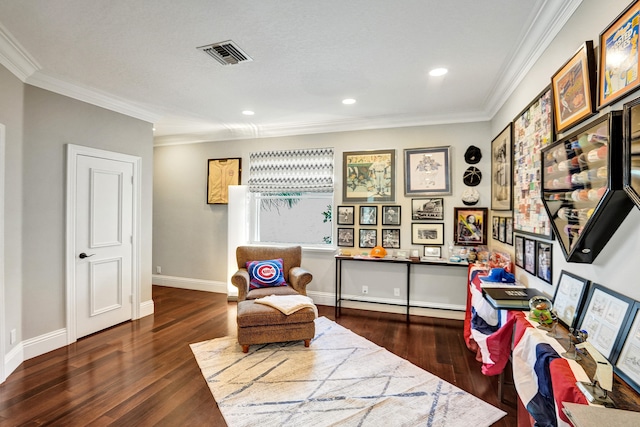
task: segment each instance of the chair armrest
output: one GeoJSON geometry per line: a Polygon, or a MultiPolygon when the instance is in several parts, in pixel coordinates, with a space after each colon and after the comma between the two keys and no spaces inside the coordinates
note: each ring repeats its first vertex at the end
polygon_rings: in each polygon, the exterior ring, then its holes
{"type": "Polygon", "coordinates": [[[249,290],[249,285],[250,281],[249,274],[247,269],[239,269],[236,273],[235,272],[231,278],[232,284],[238,288],[238,301],[242,301],[246,299],[247,294],[249,290]]]}
{"type": "Polygon", "coordinates": [[[289,281],[294,290],[303,295],[306,295],[306,287],[312,280],[312,274],[306,270],[300,267],[294,267],[289,270],[289,281]]]}

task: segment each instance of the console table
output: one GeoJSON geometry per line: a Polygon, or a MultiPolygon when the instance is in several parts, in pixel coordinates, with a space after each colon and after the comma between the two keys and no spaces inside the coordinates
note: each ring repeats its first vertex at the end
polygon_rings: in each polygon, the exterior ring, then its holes
{"type": "Polygon", "coordinates": [[[402,306],[406,307],[406,322],[409,323],[411,306],[410,301],[411,277],[411,269],[412,265],[431,265],[469,268],[468,264],[464,262],[432,261],[413,261],[409,259],[379,258],[374,258],[354,256],[341,256],[339,255],[335,257],[336,261],[335,270],[335,318],[339,317],[341,309],[341,301],[354,301],[370,303],[402,306]],[[344,261],[402,264],[406,266],[405,272],[406,294],[406,301],[403,303],[399,303],[372,301],[355,298],[342,298],[342,262],[344,261]]]}

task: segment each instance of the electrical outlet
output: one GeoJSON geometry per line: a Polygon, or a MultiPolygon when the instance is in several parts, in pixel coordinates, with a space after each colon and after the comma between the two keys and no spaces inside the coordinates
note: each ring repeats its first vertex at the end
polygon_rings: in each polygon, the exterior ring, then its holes
{"type": "Polygon", "coordinates": [[[394,288],[394,296],[400,296],[400,288],[394,288]]]}
{"type": "Polygon", "coordinates": [[[156,266],[156,272],[157,274],[161,274],[161,266],[156,266]]]}
{"type": "Polygon", "coordinates": [[[368,294],[368,286],[364,285],[362,287],[362,294],[368,294]]]}
{"type": "Polygon", "coordinates": [[[16,329],[12,329],[10,332],[10,345],[14,344],[16,342],[17,338],[17,334],[16,329]]]}

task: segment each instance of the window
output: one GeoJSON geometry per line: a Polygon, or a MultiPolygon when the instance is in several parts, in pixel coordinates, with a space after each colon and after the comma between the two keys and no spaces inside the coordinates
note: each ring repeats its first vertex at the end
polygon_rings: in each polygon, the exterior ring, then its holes
{"type": "Polygon", "coordinates": [[[250,153],[249,187],[251,194],[251,204],[252,219],[251,242],[256,243],[298,244],[306,246],[332,247],[333,239],[332,214],[333,198],[333,174],[334,154],[332,148],[321,148],[250,153]]]}
{"type": "Polygon", "coordinates": [[[252,193],[253,205],[251,210],[254,214],[252,240],[256,243],[298,244],[306,246],[322,246],[331,245],[333,240],[332,213],[333,193],[301,193],[276,195],[270,194],[252,193]]]}

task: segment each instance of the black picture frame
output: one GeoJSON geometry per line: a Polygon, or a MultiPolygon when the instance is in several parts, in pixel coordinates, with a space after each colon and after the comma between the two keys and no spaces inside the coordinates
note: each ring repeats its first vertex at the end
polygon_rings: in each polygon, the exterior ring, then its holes
{"type": "Polygon", "coordinates": [[[537,259],[536,264],[536,276],[546,282],[550,284],[552,283],[553,271],[552,272],[553,262],[552,254],[553,247],[551,243],[543,241],[537,241],[536,255],[537,259]]]}
{"type": "Polygon", "coordinates": [[[427,221],[431,220],[440,221],[444,220],[444,198],[412,198],[412,221],[427,221]]]}
{"type": "Polygon", "coordinates": [[[444,245],[444,223],[412,223],[412,244],[417,245],[444,245]]]}
{"type": "Polygon", "coordinates": [[[611,359],[615,373],[637,392],[640,393],[640,302],[635,301],[624,325],[621,332],[621,338],[614,349],[611,359]]]}
{"type": "Polygon", "coordinates": [[[242,158],[221,158],[219,159],[208,159],[207,174],[207,204],[228,204],[228,187],[231,185],[241,185],[242,158]]]}
{"type": "Polygon", "coordinates": [[[535,276],[536,274],[536,265],[537,257],[536,248],[537,250],[536,240],[525,238],[524,241],[524,270],[531,274],[535,276]]]}
{"type": "Polygon", "coordinates": [[[589,341],[604,357],[608,359],[612,356],[615,349],[619,346],[619,342],[622,338],[622,331],[630,313],[634,305],[634,301],[630,298],[615,291],[611,290],[600,284],[592,283],[589,289],[588,295],[578,323],[579,330],[586,330],[589,336],[589,341]]]}
{"type": "Polygon", "coordinates": [[[495,241],[499,239],[499,231],[500,217],[496,216],[492,216],[492,237],[495,241]]]}
{"type": "Polygon", "coordinates": [[[354,247],[355,241],[355,232],[354,228],[337,228],[337,246],[342,247],[354,247]]]}
{"type": "Polygon", "coordinates": [[[510,123],[491,141],[491,209],[495,211],[507,211],[512,209],[512,204],[513,200],[512,193],[512,182],[513,178],[512,173],[512,124],[510,123]]]}
{"type": "Polygon", "coordinates": [[[382,247],[388,249],[400,249],[400,229],[386,229],[382,228],[382,247]]]}
{"type": "Polygon", "coordinates": [[[640,109],[640,97],[623,105],[623,188],[636,207],[640,209],[640,109]]]}
{"type": "Polygon", "coordinates": [[[525,237],[518,235],[516,235],[515,238],[514,248],[515,264],[517,266],[524,269],[524,243],[525,237]]]}
{"type": "Polygon", "coordinates": [[[448,195],[452,193],[451,166],[451,146],[444,146],[438,147],[407,149],[404,150],[405,196],[418,195],[448,195]]]}
{"type": "Polygon", "coordinates": [[[488,208],[463,207],[454,207],[454,245],[468,246],[487,245],[488,208]]]}
{"type": "Polygon", "coordinates": [[[355,207],[351,206],[339,205],[337,208],[337,225],[354,225],[355,221],[355,207]]]}
{"type": "Polygon", "coordinates": [[[498,234],[498,239],[500,242],[505,243],[506,241],[506,217],[499,217],[498,234]]]}
{"type": "Polygon", "coordinates": [[[558,321],[567,328],[575,328],[581,311],[585,301],[590,281],[567,271],[562,270],[556,287],[553,299],[553,307],[558,317],[558,321]]]}
{"type": "Polygon", "coordinates": [[[382,205],[382,225],[395,226],[401,226],[401,205],[382,205]]]}
{"type": "Polygon", "coordinates": [[[378,206],[364,205],[360,206],[359,219],[359,225],[377,225],[378,221],[378,206]]]}
{"type": "Polygon", "coordinates": [[[512,246],[513,244],[513,217],[506,217],[505,224],[505,243],[512,246]]]}
{"type": "Polygon", "coordinates": [[[374,248],[377,244],[377,229],[359,229],[359,248],[374,248]]]}

